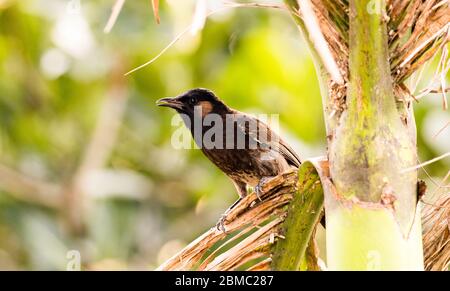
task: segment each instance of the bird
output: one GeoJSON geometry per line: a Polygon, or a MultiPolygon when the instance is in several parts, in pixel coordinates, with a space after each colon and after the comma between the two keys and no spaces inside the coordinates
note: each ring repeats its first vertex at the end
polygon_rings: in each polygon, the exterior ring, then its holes
{"type": "MultiPolygon", "coordinates": [[[[185,125],[190,131],[197,145],[206,157],[226,175],[230,178],[238,193],[239,199],[226,211],[224,215],[246,196],[249,188],[253,188],[257,196],[261,200],[261,188],[270,178],[278,175],[290,169],[300,167],[301,160],[294,150],[277,134],[266,124],[254,117],[229,107],[212,91],[202,88],[196,88],[185,92],[178,96],[159,99],[156,103],[159,106],[173,108],[182,118],[185,125]]],[[[222,218],[216,226],[225,231],[222,218]]]]}

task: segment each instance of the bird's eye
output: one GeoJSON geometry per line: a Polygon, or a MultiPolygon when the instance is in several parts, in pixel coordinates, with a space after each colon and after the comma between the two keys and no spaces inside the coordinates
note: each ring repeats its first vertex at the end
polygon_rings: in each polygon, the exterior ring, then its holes
{"type": "Polygon", "coordinates": [[[197,103],[197,99],[194,97],[190,97],[189,101],[190,105],[195,105],[197,103]]]}

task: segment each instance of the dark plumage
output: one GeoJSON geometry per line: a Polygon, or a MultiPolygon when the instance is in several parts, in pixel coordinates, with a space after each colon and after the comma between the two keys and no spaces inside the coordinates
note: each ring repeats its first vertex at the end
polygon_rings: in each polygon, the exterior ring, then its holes
{"type": "Polygon", "coordinates": [[[173,98],[164,98],[157,101],[158,105],[172,108],[182,115],[186,125],[190,130],[197,144],[208,158],[232,180],[241,198],[247,194],[246,186],[254,187],[258,197],[261,184],[266,178],[276,176],[292,167],[298,168],[301,163],[299,158],[292,148],[265,124],[259,120],[243,113],[230,108],[226,105],[211,91],[204,89],[193,89],[173,98]],[[223,131],[213,138],[214,148],[207,148],[207,144],[202,144],[204,135],[215,126],[214,122],[202,124],[200,134],[195,135],[194,121],[195,117],[205,122],[209,118],[222,123],[223,131]],[[232,143],[232,149],[227,142],[227,137],[232,143]],[[240,141],[238,137],[244,137],[244,142],[240,141]],[[216,114],[216,119],[212,118],[211,114],[216,114]],[[201,108],[201,114],[197,111],[201,108]]]}

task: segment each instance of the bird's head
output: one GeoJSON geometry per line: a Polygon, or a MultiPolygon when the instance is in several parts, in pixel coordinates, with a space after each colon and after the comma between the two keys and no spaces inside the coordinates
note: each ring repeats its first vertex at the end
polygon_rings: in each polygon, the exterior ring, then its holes
{"type": "Polygon", "coordinates": [[[222,115],[229,113],[230,109],[211,91],[206,89],[200,88],[196,88],[188,91],[176,97],[169,97],[160,99],[156,103],[158,106],[169,107],[176,110],[179,113],[188,115],[189,117],[193,117],[195,112],[195,108],[201,109],[202,118],[208,114],[213,113],[217,114],[222,115]]]}

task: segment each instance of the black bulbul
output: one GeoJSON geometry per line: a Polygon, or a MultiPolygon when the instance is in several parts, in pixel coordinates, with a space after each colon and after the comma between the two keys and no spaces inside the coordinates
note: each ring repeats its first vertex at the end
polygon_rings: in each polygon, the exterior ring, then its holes
{"type": "MultiPolygon", "coordinates": [[[[229,107],[210,90],[199,88],[190,90],[176,97],[170,98],[163,98],[157,101],[157,105],[173,108],[181,115],[185,124],[191,132],[195,141],[207,158],[228,176],[233,182],[241,199],[247,195],[247,186],[253,187],[259,198],[261,186],[267,178],[279,175],[292,167],[298,168],[301,163],[300,159],[293,149],[268,126],[258,119],[229,107]]],[[[219,224],[223,229],[223,220],[219,224]]]]}

